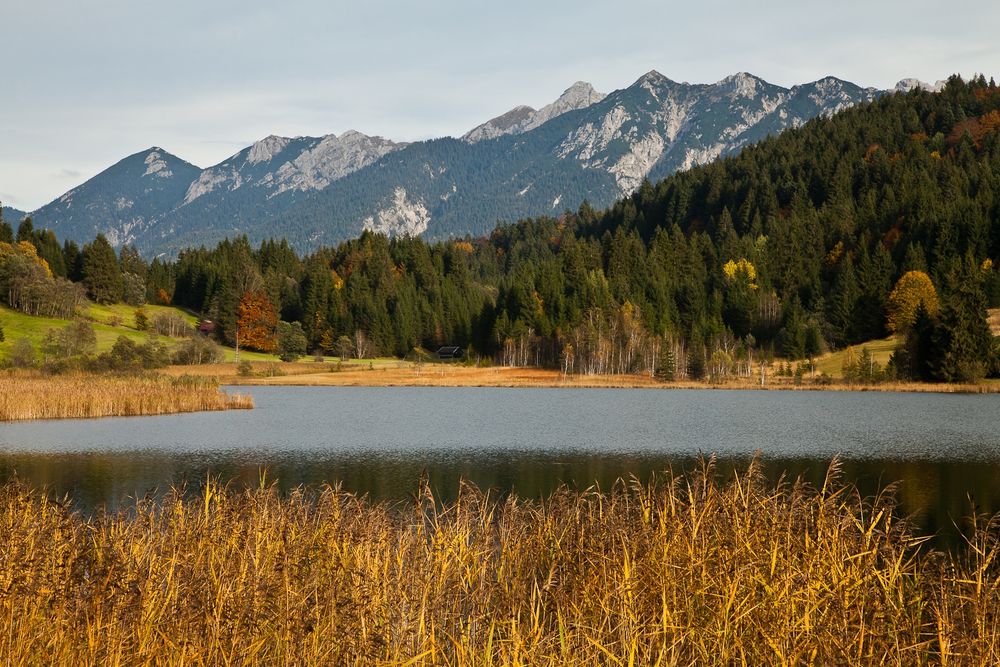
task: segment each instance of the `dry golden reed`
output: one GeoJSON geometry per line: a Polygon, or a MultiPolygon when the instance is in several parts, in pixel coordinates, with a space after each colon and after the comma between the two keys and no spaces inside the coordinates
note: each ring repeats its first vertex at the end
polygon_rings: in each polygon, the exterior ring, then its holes
{"type": "Polygon", "coordinates": [[[63,418],[79,418],[170,414],[185,412],[249,408],[253,407],[252,397],[244,395],[229,395],[221,391],[215,381],[203,379],[173,378],[155,375],[117,376],[83,374],[51,376],[32,374],[0,374],[0,421],[63,418]]]}
{"type": "Polygon", "coordinates": [[[199,497],[173,493],[161,502],[141,501],[135,510],[86,519],[15,481],[0,489],[0,654],[6,664],[584,665],[801,664],[995,664],[1000,663],[1000,606],[995,525],[980,526],[961,557],[925,550],[895,513],[889,495],[863,501],[853,489],[830,482],[819,491],[800,484],[766,485],[755,470],[723,485],[708,466],[700,473],[642,484],[622,483],[606,493],[559,491],[544,501],[496,500],[473,488],[463,488],[457,500],[442,507],[424,490],[409,506],[372,503],[333,487],[281,495],[273,486],[238,492],[210,483],[199,497]]]}

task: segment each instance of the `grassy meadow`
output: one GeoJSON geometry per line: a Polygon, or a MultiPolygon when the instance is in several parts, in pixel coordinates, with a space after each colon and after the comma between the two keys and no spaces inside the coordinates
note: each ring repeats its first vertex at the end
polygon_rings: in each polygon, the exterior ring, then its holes
{"type": "Polygon", "coordinates": [[[272,485],[239,492],[209,483],[200,495],[173,493],[159,504],[142,500],[132,510],[86,517],[14,481],[0,489],[0,652],[8,665],[46,664],[551,665],[802,664],[997,664],[1000,659],[1000,569],[996,522],[980,523],[960,555],[931,551],[896,513],[890,494],[866,500],[836,480],[836,467],[821,490],[796,483],[769,485],[754,470],[723,484],[708,466],[699,473],[642,484],[621,483],[609,491],[560,491],[543,500],[498,499],[473,488],[464,487],[456,502],[440,505],[425,487],[408,505],[373,503],[335,488],[299,489],[284,497],[272,485]]]}
{"type": "MultiPolygon", "coordinates": [[[[180,343],[182,339],[152,334],[138,329],[135,322],[135,307],[124,304],[113,304],[107,305],[90,303],[79,313],[80,317],[90,322],[96,334],[97,353],[110,349],[120,335],[142,344],[152,335],[172,347],[180,343]]],[[[0,305],[0,323],[6,339],[0,343],[0,359],[6,356],[17,339],[26,337],[37,350],[50,329],[60,329],[70,324],[70,320],[27,315],[0,305]]],[[[145,305],[145,309],[150,320],[158,313],[177,314],[193,327],[198,321],[197,317],[182,309],[170,306],[145,305]]],[[[278,357],[268,354],[242,350],[239,358],[257,361],[277,361],[278,357]]],[[[235,360],[235,349],[223,347],[222,352],[227,361],[235,360]]]]}
{"type": "Polygon", "coordinates": [[[0,373],[0,421],[65,418],[82,418],[171,414],[185,412],[253,408],[253,398],[245,395],[230,395],[220,390],[217,381],[201,378],[172,378],[160,375],[131,375],[127,376],[82,374],[52,376],[23,372],[0,373]]]}

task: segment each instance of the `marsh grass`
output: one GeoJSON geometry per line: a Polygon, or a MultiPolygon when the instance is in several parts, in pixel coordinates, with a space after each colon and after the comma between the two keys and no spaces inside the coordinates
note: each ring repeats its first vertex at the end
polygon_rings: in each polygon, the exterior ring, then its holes
{"type": "Polygon", "coordinates": [[[979,524],[961,556],[932,551],[896,513],[890,493],[866,500],[836,479],[836,464],[821,490],[798,483],[766,484],[754,463],[745,474],[723,484],[708,462],[700,472],[643,483],[621,482],[608,492],[561,490],[544,500],[500,499],[464,486],[455,502],[440,505],[425,487],[408,504],[375,503],[331,487],[280,494],[273,485],[240,492],[209,482],[199,496],[175,492],[158,502],[142,500],[129,511],[86,518],[15,481],[0,489],[0,651],[11,664],[619,665],[728,664],[996,664],[1000,659],[1000,605],[995,524],[979,524]]]}
{"type": "Polygon", "coordinates": [[[48,376],[36,373],[9,372],[0,376],[0,421],[64,418],[79,418],[170,414],[183,412],[253,408],[252,397],[244,395],[229,395],[221,391],[216,381],[203,378],[171,378],[159,375],[129,375],[125,376],[86,374],[48,376]]]}

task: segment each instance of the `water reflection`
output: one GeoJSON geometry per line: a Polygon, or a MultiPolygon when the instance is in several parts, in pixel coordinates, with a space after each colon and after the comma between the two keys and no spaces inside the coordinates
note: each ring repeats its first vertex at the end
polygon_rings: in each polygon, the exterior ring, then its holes
{"type": "Polygon", "coordinates": [[[953,522],[973,511],[1000,512],[1000,399],[995,396],[773,392],[366,388],[258,388],[253,391],[258,408],[251,412],[212,413],[146,418],[0,424],[0,481],[13,475],[72,498],[83,511],[120,504],[185,482],[195,490],[210,473],[238,486],[259,484],[262,469],[285,490],[303,484],[342,483],[345,488],[377,499],[406,500],[424,473],[440,498],[454,497],[462,478],[484,487],[531,497],[545,496],[563,483],[580,489],[596,484],[603,488],[632,475],[644,481],[657,471],[691,469],[701,454],[718,452],[720,475],[747,463],[758,449],[767,478],[800,477],[820,486],[832,455],[843,456],[843,477],[869,495],[894,482],[902,508],[928,530],[953,533],[953,522]]]}

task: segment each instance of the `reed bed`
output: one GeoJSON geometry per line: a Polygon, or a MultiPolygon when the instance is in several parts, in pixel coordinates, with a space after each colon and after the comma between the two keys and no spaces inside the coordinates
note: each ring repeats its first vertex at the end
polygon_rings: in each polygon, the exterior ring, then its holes
{"type": "Polygon", "coordinates": [[[930,551],[896,514],[890,493],[867,500],[832,478],[821,490],[799,483],[765,484],[756,469],[723,484],[708,466],[691,476],[619,484],[609,492],[561,490],[545,500],[498,499],[466,486],[456,501],[441,506],[425,487],[410,504],[373,503],[334,487],[280,494],[273,485],[240,492],[209,482],[199,496],[175,492],[158,502],[143,500],[127,511],[86,518],[13,480],[0,490],[0,654],[7,664],[623,665],[754,664],[996,664],[1000,661],[997,526],[980,522],[961,555],[930,551]]]}
{"type": "Polygon", "coordinates": [[[49,376],[37,374],[9,374],[0,376],[0,421],[64,418],[80,418],[171,414],[185,412],[253,408],[253,398],[246,395],[229,395],[221,391],[216,381],[202,378],[170,378],[158,375],[113,376],[88,374],[49,376]]]}

